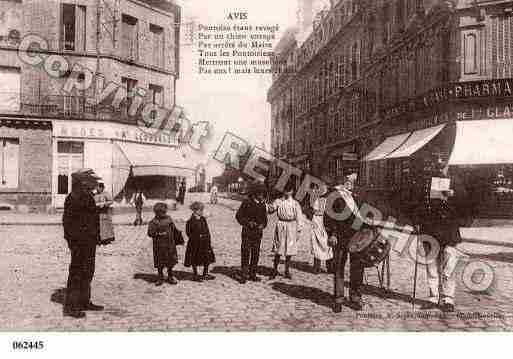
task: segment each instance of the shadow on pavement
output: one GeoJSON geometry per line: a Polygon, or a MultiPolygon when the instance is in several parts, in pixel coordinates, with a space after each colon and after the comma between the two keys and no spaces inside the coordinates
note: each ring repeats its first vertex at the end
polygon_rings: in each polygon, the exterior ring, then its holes
{"type": "MultiPolygon", "coordinates": [[[[313,267],[313,264],[303,261],[291,261],[290,266],[295,269],[300,271],[312,274],[315,274],[313,267]]],[[[320,273],[326,274],[326,273],[323,268],[323,271],[320,273]]]]}
{"type": "Polygon", "coordinates": [[[220,274],[228,277],[235,281],[239,282],[240,283],[242,279],[240,268],[236,266],[217,266],[213,268],[211,272],[215,274],[220,274]]]}
{"type": "Polygon", "coordinates": [[[317,305],[321,305],[326,307],[331,308],[333,300],[332,299],[332,295],[320,289],[301,285],[292,284],[288,284],[281,282],[276,282],[272,284],[273,291],[275,290],[291,297],[304,300],[309,300],[317,305]]]}
{"type": "MultiPolygon", "coordinates": [[[[228,277],[235,281],[242,283],[242,273],[240,267],[236,266],[217,266],[212,269],[212,273],[220,274],[228,277]]],[[[257,266],[257,275],[268,277],[272,274],[272,268],[261,266],[257,266]]]]}
{"type": "MultiPolygon", "coordinates": [[[[384,299],[388,299],[400,301],[407,303],[412,303],[413,298],[410,294],[406,294],[393,291],[388,289],[382,288],[375,286],[364,284],[361,288],[362,294],[370,295],[379,298],[384,299]]],[[[430,304],[430,302],[422,299],[416,298],[415,301],[415,305],[421,305],[430,304]]],[[[349,282],[345,281],[345,287],[349,287],[349,282]]]]}
{"type": "Polygon", "coordinates": [[[64,305],[65,301],[66,293],[66,288],[61,288],[56,290],[51,294],[50,301],[59,304],[64,305]]]}
{"type": "MultiPolygon", "coordinates": [[[[137,273],[134,275],[134,279],[139,280],[143,280],[147,282],[147,283],[154,284],[158,281],[158,275],[155,273],[137,273]]],[[[182,281],[186,280],[187,281],[193,281],[193,273],[189,272],[173,270],[173,274],[176,278],[177,280],[182,281]]],[[[167,274],[166,272],[163,273],[167,274]]]]}
{"type": "MultiPolygon", "coordinates": [[[[331,293],[328,293],[320,289],[296,284],[289,284],[281,282],[276,282],[271,285],[273,289],[294,298],[305,300],[309,300],[316,304],[331,308],[333,303],[333,297],[331,293]]],[[[372,295],[372,296],[384,299],[392,299],[402,301],[408,303],[412,303],[412,296],[395,292],[368,285],[362,285],[362,294],[367,295],[372,295]]],[[[422,305],[429,304],[429,302],[421,299],[416,299],[415,304],[420,306],[422,305]]],[[[348,301],[344,300],[343,306],[351,307],[348,301]]],[[[350,283],[346,282],[344,286],[348,287],[350,283]]]]}

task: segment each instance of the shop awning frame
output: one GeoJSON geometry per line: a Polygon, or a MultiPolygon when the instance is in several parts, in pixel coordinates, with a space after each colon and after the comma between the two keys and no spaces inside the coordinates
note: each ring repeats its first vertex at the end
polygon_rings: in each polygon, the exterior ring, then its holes
{"type": "Polygon", "coordinates": [[[378,160],[385,159],[389,154],[393,152],[403,144],[408,139],[411,134],[411,132],[401,134],[397,135],[388,137],[379,145],[366,156],[363,160],[365,162],[377,161],[378,160]]]}
{"type": "Polygon", "coordinates": [[[421,149],[429,143],[446,127],[445,123],[440,125],[436,126],[419,130],[413,132],[402,145],[391,153],[386,156],[385,155],[385,159],[402,158],[409,157],[421,149]]]}
{"type": "Polygon", "coordinates": [[[177,148],[164,146],[154,146],[142,144],[125,142],[115,142],[115,144],[127,159],[127,162],[118,166],[113,166],[121,169],[129,166],[134,176],[157,176],[180,177],[189,177],[195,174],[195,169],[188,166],[190,161],[181,155],[181,153],[177,148]]]}

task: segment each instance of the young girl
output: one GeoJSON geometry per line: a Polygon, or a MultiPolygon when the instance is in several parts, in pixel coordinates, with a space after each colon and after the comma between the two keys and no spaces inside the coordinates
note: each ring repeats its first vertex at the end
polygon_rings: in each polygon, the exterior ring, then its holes
{"type": "Polygon", "coordinates": [[[164,282],[164,268],[167,268],[168,276],[168,283],[175,285],[178,283],[174,277],[172,272],[173,268],[178,262],[177,250],[176,247],[178,238],[181,234],[176,228],[170,216],[167,215],[167,203],[157,203],[154,207],[155,216],[150,222],[148,226],[148,236],[153,239],[153,248],[154,264],[158,271],[158,279],[156,283],[157,286],[161,286],[164,282]]]}
{"type": "Polygon", "coordinates": [[[190,207],[193,212],[191,217],[186,224],[186,233],[189,239],[186,250],[185,259],[185,266],[188,267],[193,266],[194,277],[194,281],[211,280],[216,278],[208,273],[209,265],[215,262],[215,256],[211,246],[211,237],[207,222],[203,214],[204,204],[199,202],[194,202],[190,207]],[[197,266],[203,266],[203,277],[198,276],[197,266]]]}

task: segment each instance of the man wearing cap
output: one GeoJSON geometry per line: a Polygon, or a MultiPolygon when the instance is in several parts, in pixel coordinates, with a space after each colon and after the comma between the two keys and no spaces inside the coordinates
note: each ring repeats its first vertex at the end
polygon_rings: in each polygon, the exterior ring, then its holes
{"type": "Polygon", "coordinates": [[[267,207],[264,200],[265,189],[260,185],[256,185],[251,188],[249,198],[242,203],[236,214],[236,218],[238,222],[242,227],[242,231],[241,236],[242,240],[241,247],[241,264],[242,274],[241,283],[245,284],[248,279],[257,282],[261,280],[257,277],[257,269],[259,258],[261,241],[263,234],[263,230],[267,225],[267,207]]]}
{"type": "Polygon", "coordinates": [[[92,191],[96,188],[99,177],[90,169],[84,169],[72,174],[72,190],[65,200],[63,217],[64,237],[68,244],[71,254],[71,262],[69,268],[66,297],[64,307],[64,315],[76,318],[83,318],[86,310],[99,311],[104,307],[92,304],[90,300],[91,294],[91,282],[94,276],[96,248],[99,242],[99,215],[92,191]]]}
{"type": "Polygon", "coordinates": [[[357,231],[353,225],[356,219],[358,207],[352,195],[353,185],[353,180],[348,176],[344,176],[343,181],[343,185],[334,185],[334,191],[327,197],[326,210],[324,217],[324,223],[328,237],[328,242],[333,248],[334,290],[334,300],[333,311],[337,313],[341,311],[344,300],[344,272],[348,256],[350,259],[350,282],[349,303],[350,307],[356,310],[362,310],[361,294],[360,290],[363,280],[364,266],[353,256],[349,256],[348,244],[350,239],[357,231]]]}

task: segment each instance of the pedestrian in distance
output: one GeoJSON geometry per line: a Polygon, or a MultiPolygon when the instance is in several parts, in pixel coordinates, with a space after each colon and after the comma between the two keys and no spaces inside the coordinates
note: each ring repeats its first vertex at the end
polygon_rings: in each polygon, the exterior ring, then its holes
{"type": "Polygon", "coordinates": [[[86,316],[85,311],[97,311],[104,310],[103,306],[96,305],[91,302],[91,283],[94,276],[95,267],[96,247],[100,243],[99,214],[92,191],[97,187],[99,177],[90,169],[82,169],[72,174],[72,191],[66,198],[64,205],[63,221],[64,236],[71,253],[71,262],[69,266],[69,271],[65,301],[63,311],[64,316],[75,318],[82,318],[86,316]]]}
{"type": "Polygon", "coordinates": [[[216,204],[218,203],[218,187],[214,184],[211,189],[210,194],[210,203],[215,205],[216,204]]]}
{"type": "Polygon", "coordinates": [[[263,232],[267,225],[267,208],[265,202],[265,189],[261,186],[255,185],[250,191],[249,198],[242,203],[236,214],[236,218],[238,222],[242,227],[241,240],[241,268],[242,272],[241,283],[244,284],[249,280],[256,282],[261,281],[257,276],[257,270],[260,252],[261,243],[263,232]]]}
{"type": "Polygon", "coordinates": [[[200,202],[195,202],[191,204],[190,208],[193,212],[190,218],[186,223],[186,232],[188,239],[185,256],[185,262],[184,264],[187,268],[192,266],[194,275],[194,280],[200,282],[204,280],[212,280],[216,278],[208,273],[210,264],[215,263],[215,256],[211,244],[211,235],[207,221],[203,214],[204,204],[200,202]],[[200,278],[198,274],[198,267],[203,265],[203,274],[200,278]]]}
{"type": "Polygon", "coordinates": [[[182,205],[184,205],[185,200],[186,186],[185,181],[183,181],[180,185],[177,198],[178,203],[179,203],[182,205]]]}
{"type": "Polygon", "coordinates": [[[155,216],[149,223],[148,228],[148,236],[152,238],[153,242],[153,251],[154,265],[158,272],[158,279],[155,286],[161,286],[164,282],[164,268],[167,268],[168,277],[167,282],[172,285],[179,284],[173,273],[173,268],[178,262],[177,245],[183,244],[183,239],[181,233],[176,227],[172,219],[167,213],[168,208],[166,203],[159,202],[155,204],[153,209],[155,216]]]}
{"type": "Polygon", "coordinates": [[[285,256],[285,270],[284,274],[285,278],[292,279],[290,268],[291,257],[297,255],[298,251],[298,239],[303,226],[303,215],[301,207],[298,201],[293,198],[294,187],[288,184],[282,197],[275,200],[268,208],[269,214],[277,212],[278,221],[276,225],[272,249],[274,256],[273,271],[269,279],[274,279],[279,275],[278,268],[281,256],[285,256]]]}
{"type": "Polygon", "coordinates": [[[137,190],[131,202],[135,205],[136,213],[136,218],[134,222],[134,226],[143,225],[143,220],[142,215],[145,198],[142,191],[141,190],[137,190]]]}

